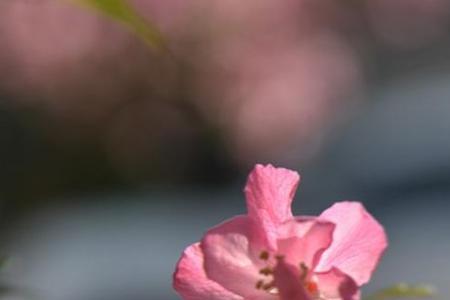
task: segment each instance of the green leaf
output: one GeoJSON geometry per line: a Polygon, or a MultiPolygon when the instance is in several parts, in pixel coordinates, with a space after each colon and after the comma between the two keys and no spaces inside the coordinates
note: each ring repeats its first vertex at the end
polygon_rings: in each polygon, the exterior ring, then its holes
{"type": "Polygon", "coordinates": [[[387,288],[381,290],[369,296],[364,298],[364,300],[382,300],[396,298],[421,298],[434,296],[436,293],[434,287],[427,285],[411,285],[403,283],[399,283],[387,288]]]}
{"type": "Polygon", "coordinates": [[[129,4],[127,0],[69,0],[71,1],[102,13],[108,16],[114,20],[124,25],[146,42],[146,44],[153,48],[161,51],[167,49],[163,37],[157,27],[149,21],[145,19],[129,4]]]}

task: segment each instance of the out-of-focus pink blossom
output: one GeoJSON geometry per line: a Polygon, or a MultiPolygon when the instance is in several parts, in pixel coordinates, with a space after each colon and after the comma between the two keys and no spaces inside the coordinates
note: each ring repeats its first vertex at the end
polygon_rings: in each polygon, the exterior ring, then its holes
{"type": "MultiPolygon", "coordinates": [[[[355,48],[362,36],[369,37],[364,17],[368,19],[379,38],[390,45],[409,45],[435,39],[446,30],[450,12],[448,0],[366,0],[367,13],[349,2],[297,0],[276,1],[268,0],[202,0],[194,1],[172,0],[130,0],[140,14],[146,17],[161,30],[168,43],[172,55],[157,55],[149,50],[123,27],[100,15],[73,5],[65,0],[16,0],[0,2],[0,74],[0,88],[8,91],[17,103],[30,103],[48,112],[60,122],[73,123],[90,131],[93,127],[120,123],[121,133],[111,132],[109,145],[120,145],[119,135],[134,136],[131,131],[141,128],[136,119],[152,119],[161,109],[179,117],[174,135],[185,141],[183,125],[183,107],[194,107],[202,126],[214,128],[221,135],[219,139],[235,161],[247,166],[259,160],[295,163],[309,159],[320,149],[321,141],[337,121],[351,112],[363,86],[364,74],[360,48],[355,48]],[[112,120],[111,115],[119,116],[121,120],[112,120]]],[[[152,133],[145,136],[157,136],[161,129],[158,124],[146,125],[152,133]]],[[[149,139],[142,148],[159,143],[149,139]]],[[[139,157],[132,152],[130,159],[139,157]]],[[[133,152],[133,146],[125,150],[133,152]]]]}
{"type": "Polygon", "coordinates": [[[199,89],[198,100],[199,104],[211,119],[221,124],[227,137],[228,146],[236,159],[241,163],[252,164],[255,160],[278,161],[283,158],[287,161],[301,161],[308,158],[316,151],[321,139],[327,128],[343,115],[351,111],[355,100],[353,94],[361,88],[361,69],[359,58],[348,43],[342,39],[337,30],[342,11],[330,1],[326,7],[317,7],[306,1],[257,1],[251,0],[244,3],[233,1],[209,1],[209,9],[206,18],[210,17],[214,26],[210,28],[211,42],[206,49],[202,49],[200,62],[209,62],[198,67],[197,85],[199,89]]]}
{"type": "Polygon", "coordinates": [[[239,216],[229,220],[208,231],[200,242],[193,244],[185,250],[177,266],[174,276],[174,287],[183,299],[190,300],[210,299],[215,300],[235,299],[274,300],[341,299],[346,300],[359,299],[359,287],[368,282],[387,244],[386,236],[381,225],[357,202],[338,202],[317,217],[294,217],[291,211],[291,205],[300,176],[295,172],[286,169],[257,165],[249,177],[245,190],[247,201],[247,215],[239,216]]]}
{"type": "Polygon", "coordinates": [[[76,64],[84,61],[88,62],[98,46],[103,43],[104,47],[111,50],[102,54],[107,55],[112,51],[117,50],[117,44],[113,42],[117,37],[117,33],[111,33],[111,25],[97,16],[63,1],[45,0],[37,0],[31,1],[20,0],[16,1],[3,1],[0,5],[0,19],[2,44],[8,47],[1,52],[8,51],[14,73],[8,75],[14,79],[20,78],[21,83],[28,82],[34,85],[50,85],[49,81],[54,81],[53,84],[57,84],[58,76],[69,73],[78,68],[76,64]],[[51,73],[54,77],[49,76],[51,73]]]}
{"type": "Polygon", "coordinates": [[[179,31],[183,30],[183,24],[188,21],[191,16],[192,11],[195,9],[195,1],[177,0],[129,0],[129,2],[136,10],[140,14],[152,22],[152,24],[157,26],[158,30],[162,31],[164,35],[168,38],[173,34],[175,34],[179,31]]]}
{"type": "MultiPolygon", "coordinates": [[[[317,8],[306,1],[273,1],[267,0],[231,1],[131,0],[136,9],[160,28],[179,61],[189,68],[181,71],[190,79],[185,87],[189,97],[181,100],[194,102],[204,119],[215,127],[219,127],[229,149],[236,161],[246,164],[259,160],[278,160],[294,152],[297,161],[313,153],[324,130],[342,112],[349,102],[347,94],[359,86],[358,59],[347,44],[335,33],[333,23],[341,13],[336,5],[332,4],[317,8]]],[[[86,128],[101,127],[113,112],[124,103],[138,102],[171,103],[167,98],[175,98],[180,89],[173,77],[176,71],[167,66],[162,58],[151,53],[122,27],[99,15],[75,6],[63,0],[17,0],[0,3],[0,42],[7,46],[0,51],[0,64],[3,70],[1,84],[19,101],[30,103],[47,111],[60,122],[80,124],[86,128]]],[[[125,117],[133,121],[133,116],[125,117]]]]}
{"type": "MultiPolygon", "coordinates": [[[[0,2],[0,43],[5,46],[1,48],[2,86],[15,94],[21,95],[20,99],[41,99],[52,109],[64,111],[66,106],[70,108],[78,102],[89,100],[84,106],[87,112],[98,105],[106,112],[109,108],[108,103],[115,103],[119,97],[121,100],[133,98],[130,85],[143,86],[139,89],[148,91],[156,85],[151,73],[158,72],[164,62],[160,61],[135,37],[123,26],[98,13],[76,5],[69,0],[16,0],[0,2]]],[[[176,21],[170,22],[161,9],[156,11],[150,9],[149,16],[154,14],[163,29],[170,26],[176,21]]],[[[161,1],[145,1],[146,6],[151,8],[161,1]]],[[[175,7],[175,1],[167,1],[166,8],[175,7]]],[[[75,109],[71,112],[79,117],[75,109]]],[[[160,71],[157,77],[161,77],[160,71]]]]}
{"type": "Polygon", "coordinates": [[[0,43],[5,46],[0,50],[1,88],[8,91],[17,104],[28,105],[39,111],[43,111],[54,121],[68,125],[93,129],[108,125],[115,113],[128,103],[138,103],[168,97],[168,71],[165,65],[166,61],[158,57],[124,27],[99,14],[65,0],[16,0],[0,2],[0,43]]]}
{"type": "Polygon", "coordinates": [[[352,106],[351,93],[359,88],[360,80],[359,64],[352,50],[333,35],[311,37],[304,41],[294,41],[271,47],[259,52],[241,52],[235,58],[235,65],[238,69],[235,84],[226,94],[229,98],[240,102],[234,108],[235,112],[229,126],[232,146],[239,155],[240,161],[252,161],[257,154],[256,159],[271,160],[286,156],[294,147],[298,159],[304,158],[313,151],[325,128],[333,123],[337,115],[344,113],[352,106]]]}

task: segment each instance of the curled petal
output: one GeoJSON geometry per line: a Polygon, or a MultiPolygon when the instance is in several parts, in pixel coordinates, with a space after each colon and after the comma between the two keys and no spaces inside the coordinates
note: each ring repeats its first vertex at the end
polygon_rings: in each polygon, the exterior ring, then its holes
{"type": "Polygon", "coordinates": [[[331,245],[333,233],[335,226],[333,223],[315,218],[311,218],[307,219],[299,219],[286,222],[279,231],[280,237],[278,240],[278,252],[284,255],[287,262],[293,265],[297,265],[301,263],[305,264],[309,269],[313,269],[319,260],[323,252],[331,245]]]}
{"type": "Polygon", "coordinates": [[[311,298],[308,294],[303,285],[300,279],[300,275],[298,269],[286,263],[283,259],[279,259],[275,268],[274,274],[275,286],[277,287],[280,298],[280,300],[310,300],[311,298]]]}
{"type": "Polygon", "coordinates": [[[274,223],[281,223],[292,217],[291,204],[297,187],[299,182],[299,177],[298,173],[293,171],[282,168],[276,168],[271,165],[264,166],[260,165],[256,165],[254,169],[249,176],[245,190],[247,201],[248,213],[250,217],[258,217],[258,210],[261,209],[267,211],[274,223]]]}
{"type": "Polygon", "coordinates": [[[335,204],[321,214],[320,218],[328,220],[336,224],[336,226],[333,236],[333,241],[330,247],[324,253],[315,271],[321,272],[325,272],[330,270],[335,267],[353,278],[359,286],[368,282],[384,251],[387,246],[387,238],[383,228],[365,209],[361,203],[355,202],[341,202],[335,204]]]}
{"type": "MultiPolygon", "coordinates": [[[[271,165],[264,166],[262,165],[256,165],[254,169],[250,174],[244,191],[246,196],[248,213],[249,217],[255,220],[263,232],[271,233],[273,227],[284,222],[292,217],[291,204],[300,179],[298,173],[293,171],[282,168],[276,168],[271,165]]],[[[274,248],[275,241],[272,236],[268,235],[267,238],[269,244],[274,248]]]]}
{"type": "Polygon", "coordinates": [[[174,288],[184,300],[243,300],[243,297],[237,295],[227,290],[216,282],[208,279],[203,266],[204,260],[202,251],[199,243],[196,243],[187,248],[183,253],[183,254],[177,265],[173,280],[173,284],[174,288]]]}
{"type": "Polygon", "coordinates": [[[321,298],[330,299],[353,300],[359,300],[359,289],[357,284],[353,279],[336,268],[332,268],[330,271],[322,273],[315,273],[314,278],[320,288],[320,294],[321,298]]]}
{"type": "Polygon", "coordinates": [[[245,216],[238,216],[208,231],[202,240],[201,245],[204,255],[204,265],[207,276],[229,290],[236,294],[249,298],[255,297],[264,293],[256,288],[256,284],[259,279],[260,264],[258,266],[258,253],[253,249],[252,234],[252,220],[245,216]]]}

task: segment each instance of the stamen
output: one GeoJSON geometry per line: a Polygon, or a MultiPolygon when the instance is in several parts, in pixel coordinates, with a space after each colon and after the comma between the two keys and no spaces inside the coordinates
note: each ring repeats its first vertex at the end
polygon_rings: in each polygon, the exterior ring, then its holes
{"type": "MultiPolygon", "coordinates": [[[[279,293],[273,278],[274,274],[274,267],[269,263],[270,255],[268,251],[262,251],[259,256],[260,259],[266,262],[266,266],[259,270],[259,274],[268,277],[272,280],[268,282],[262,279],[257,281],[255,285],[257,290],[263,290],[273,295],[277,295],[279,293]]],[[[310,278],[309,273],[309,269],[307,265],[303,262],[299,263],[300,273],[300,278],[299,284],[302,284],[310,295],[315,299],[319,299],[319,289],[317,283],[310,278]]],[[[286,258],[282,255],[279,254],[274,256],[276,260],[280,261],[286,258]]]]}
{"type": "Polygon", "coordinates": [[[264,281],[262,280],[258,280],[256,284],[256,289],[258,289],[258,290],[262,288],[264,284],[264,281]]]}
{"type": "MultiPolygon", "coordinates": [[[[264,267],[259,270],[259,274],[260,274],[265,277],[268,277],[268,281],[267,281],[263,279],[257,281],[255,287],[259,290],[263,290],[268,293],[273,294],[277,294],[278,292],[277,287],[276,289],[274,278],[273,280],[274,271],[274,267],[271,265],[270,260],[271,256],[269,252],[265,250],[263,250],[259,255],[259,259],[260,259],[265,262],[265,267],[264,267]]],[[[281,259],[282,257],[277,255],[276,259],[281,259]]]]}
{"type": "Polygon", "coordinates": [[[261,274],[265,276],[268,276],[273,274],[273,269],[269,267],[264,267],[266,268],[262,268],[259,272],[261,274]]]}
{"type": "Polygon", "coordinates": [[[319,295],[319,289],[317,283],[315,282],[308,276],[309,270],[308,266],[303,262],[301,262],[299,266],[300,266],[300,280],[304,286],[311,296],[316,297],[319,295]]]}
{"type": "Polygon", "coordinates": [[[259,256],[260,259],[266,261],[268,260],[270,256],[268,251],[262,251],[259,256]]]}
{"type": "Polygon", "coordinates": [[[308,275],[309,269],[304,262],[301,262],[300,265],[301,272],[300,277],[300,279],[303,283],[306,280],[308,275]]]}

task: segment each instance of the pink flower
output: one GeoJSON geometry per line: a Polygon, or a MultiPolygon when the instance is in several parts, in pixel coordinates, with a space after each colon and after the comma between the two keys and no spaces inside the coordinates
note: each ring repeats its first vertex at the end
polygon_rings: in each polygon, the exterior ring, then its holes
{"type": "Polygon", "coordinates": [[[178,263],[174,276],[174,287],[184,300],[254,300],[340,299],[347,300],[359,299],[359,287],[368,282],[388,242],[382,226],[357,202],[338,202],[317,217],[293,217],[291,210],[291,203],[300,178],[296,172],[271,166],[257,165],[250,175],[245,189],[248,213],[229,220],[208,231],[201,241],[190,246],[186,249],[178,263]]]}

